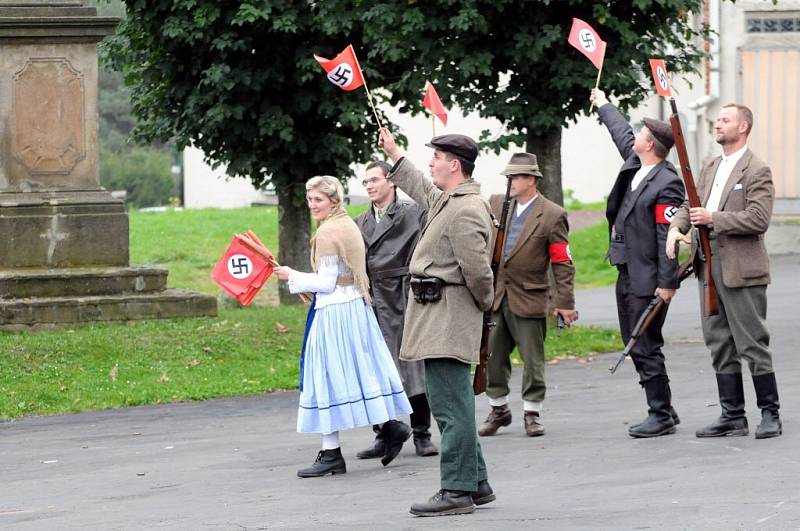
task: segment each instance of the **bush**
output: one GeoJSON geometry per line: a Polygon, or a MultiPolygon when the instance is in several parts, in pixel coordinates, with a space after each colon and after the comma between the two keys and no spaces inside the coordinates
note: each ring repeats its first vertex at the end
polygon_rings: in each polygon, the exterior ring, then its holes
{"type": "Polygon", "coordinates": [[[168,152],[154,148],[130,146],[126,151],[117,151],[101,148],[100,161],[101,184],[108,190],[125,190],[127,194],[127,203],[137,208],[152,206],[167,205],[174,186],[171,174],[171,160],[168,152]]]}

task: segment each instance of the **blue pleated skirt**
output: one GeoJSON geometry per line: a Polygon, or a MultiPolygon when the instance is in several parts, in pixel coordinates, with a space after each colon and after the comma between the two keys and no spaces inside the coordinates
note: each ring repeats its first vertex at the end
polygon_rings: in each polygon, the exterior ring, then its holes
{"type": "Polygon", "coordinates": [[[398,372],[381,332],[373,310],[361,297],[348,302],[328,305],[316,310],[304,338],[304,358],[301,368],[302,382],[297,425],[298,432],[332,433],[336,431],[382,423],[412,411],[398,372]]]}

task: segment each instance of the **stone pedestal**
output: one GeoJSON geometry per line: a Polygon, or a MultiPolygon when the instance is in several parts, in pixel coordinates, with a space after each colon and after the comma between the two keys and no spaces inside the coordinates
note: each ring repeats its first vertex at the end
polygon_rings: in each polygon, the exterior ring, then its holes
{"type": "Polygon", "coordinates": [[[117,320],[217,314],[215,297],[178,290],[166,290],[166,269],[129,267],[129,238],[128,219],[124,204],[100,186],[98,172],[97,111],[97,42],[114,31],[118,19],[97,16],[96,9],[76,0],[0,0],[0,328],[101,320],[117,320]]]}

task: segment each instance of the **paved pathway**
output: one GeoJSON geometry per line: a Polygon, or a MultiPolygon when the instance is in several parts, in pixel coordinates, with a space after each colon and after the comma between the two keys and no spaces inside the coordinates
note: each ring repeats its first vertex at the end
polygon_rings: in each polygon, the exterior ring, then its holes
{"type": "MultiPolygon", "coordinates": [[[[386,469],[375,461],[358,461],[353,454],[372,438],[368,428],[345,432],[342,437],[348,468],[347,475],[302,480],[295,477],[296,469],[308,465],[316,455],[319,437],[294,433],[297,393],[289,392],[253,397],[107,411],[55,417],[35,417],[0,425],[0,530],[159,530],[352,529],[364,530],[427,529],[795,529],[800,528],[800,460],[797,449],[800,418],[800,358],[796,354],[800,326],[795,305],[800,296],[797,279],[800,257],[773,257],[774,284],[770,290],[770,324],[773,330],[785,436],[757,442],[752,436],[712,440],[695,438],[693,432],[718,414],[714,377],[699,335],[696,290],[689,280],[673,304],[667,326],[669,370],[673,380],[674,401],[682,420],[676,435],[649,440],[634,440],[626,435],[627,424],[645,416],[644,400],[629,362],[613,377],[606,371],[615,355],[602,355],[589,362],[567,361],[548,367],[550,388],[543,418],[548,434],[535,440],[524,436],[517,389],[513,393],[514,424],[482,442],[498,500],[467,516],[423,519],[408,516],[409,504],[433,494],[437,487],[437,458],[416,458],[410,446],[386,469]]],[[[580,291],[578,301],[584,323],[615,324],[610,289],[580,291]]],[[[751,427],[759,420],[750,383],[745,385],[751,427]]],[[[488,410],[483,397],[477,403],[481,419],[488,410]]]]}

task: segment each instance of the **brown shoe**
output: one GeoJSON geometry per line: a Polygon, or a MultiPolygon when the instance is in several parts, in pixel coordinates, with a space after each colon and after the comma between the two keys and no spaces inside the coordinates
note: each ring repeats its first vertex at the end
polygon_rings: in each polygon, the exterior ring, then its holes
{"type": "Polygon", "coordinates": [[[524,423],[526,434],[531,437],[541,436],[544,435],[544,427],[540,424],[539,420],[539,416],[538,412],[532,411],[524,411],[524,423]]]}
{"type": "Polygon", "coordinates": [[[511,412],[507,404],[500,406],[493,406],[487,418],[477,431],[480,436],[490,436],[495,434],[500,427],[504,427],[511,424],[512,416],[511,412]]]}

